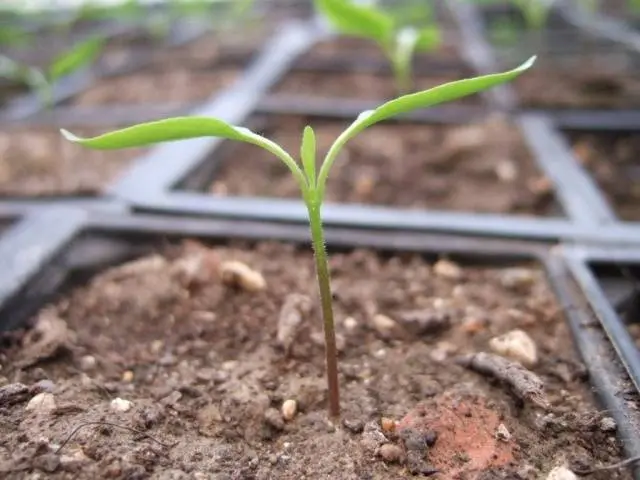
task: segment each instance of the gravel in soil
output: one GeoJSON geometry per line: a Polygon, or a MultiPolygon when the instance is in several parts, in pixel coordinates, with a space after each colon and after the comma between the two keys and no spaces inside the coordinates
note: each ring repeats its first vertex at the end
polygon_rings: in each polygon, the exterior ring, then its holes
{"type": "Polygon", "coordinates": [[[640,153],[640,137],[634,133],[573,132],[568,134],[570,139],[575,157],[589,172],[609,201],[620,219],[628,221],[640,221],[640,167],[638,160],[640,153]]]}
{"type": "MultiPolygon", "coordinates": [[[[401,207],[484,212],[548,215],[553,213],[554,203],[550,182],[538,171],[517,129],[497,118],[483,123],[452,127],[409,124],[383,124],[365,131],[349,142],[334,165],[327,186],[327,202],[372,204],[401,207]]],[[[299,198],[299,190],[289,171],[273,156],[253,146],[224,144],[228,148],[220,150],[220,165],[209,188],[215,195],[299,198]]],[[[273,117],[258,131],[277,142],[290,152],[298,152],[301,133],[307,120],[299,117],[273,117]]],[[[334,140],[346,126],[347,122],[308,119],[316,133],[319,159],[334,140]]]]}
{"type": "MultiPolygon", "coordinates": [[[[620,458],[614,423],[594,406],[583,366],[569,345],[573,342],[559,307],[536,264],[489,266],[461,265],[442,258],[435,263],[415,254],[381,256],[367,249],[333,254],[332,259],[344,419],[337,425],[327,420],[321,322],[311,252],[288,245],[271,243],[208,247],[189,241],[97,274],[33,318],[34,329],[5,335],[0,356],[0,419],[3,429],[0,469],[7,479],[29,478],[38,473],[54,478],[95,479],[99,478],[396,479],[421,475],[442,479],[543,479],[554,466],[563,462],[610,463],[620,458]],[[515,345],[494,337],[519,329],[520,351],[536,354],[529,370],[504,357],[512,372],[524,373],[544,387],[539,404],[514,396],[506,386],[460,365],[456,356],[477,353],[470,362],[502,357],[477,352],[501,348],[505,355],[518,355],[515,345]]],[[[604,472],[593,479],[628,479],[624,473],[604,472]]]]}
{"type": "MultiPolygon", "coordinates": [[[[58,129],[6,129],[0,131],[0,196],[98,195],[105,186],[116,179],[136,157],[142,154],[143,149],[133,149],[122,151],[103,151],[91,150],[75,145],[63,138],[58,129]]],[[[96,135],[104,131],[70,126],[64,126],[77,135],[96,135]]]]}

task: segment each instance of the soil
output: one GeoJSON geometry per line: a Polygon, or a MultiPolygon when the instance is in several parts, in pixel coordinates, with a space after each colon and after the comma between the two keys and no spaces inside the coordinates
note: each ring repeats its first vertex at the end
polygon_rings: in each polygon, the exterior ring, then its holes
{"type": "Polygon", "coordinates": [[[558,69],[533,68],[518,78],[514,83],[516,89],[524,106],[536,108],[586,108],[609,109],[627,109],[640,107],[640,78],[629,70],[617,71],[611,70],[587,71],[577,68],[572,70],[558,69]]]}
{"type": "MultiPolygon", "coordinates": [[[[132,161],[144,151],[140,148],[121,151],[100,151],[83,148],[64,139],[57,129],[0,129],[0,196],[98,195],[105,186],[116,179],[132,161]]],[[[95,135],[109,129],[98,130],[69,126],[64,126],[78,135],[95,135]]]]}
{"type": "Polygon", "coordinates": [[[590,173],[614,209],[620,219],[630,221],[640,221],[640,166],[637,159],[640,154],[640,139],[636,133],[577,133],[568,133],[575,156],[590,173]]]}
{"type": "MultiPolygon", "coordinates": [[[[326,192],[328,202],[372,204],[399,207],[485,212],[551,215],[555,206],[550,182],[540,173],[516,128],[496,119],[479,124],[455,127],[408,124],[383,124],[365,131],[349,142],[333,166],[326,192]]],[[[299,198],[298,187],[286,167],[268,153],[251,145],[235,144],[220,153],[221,164],[217,170],[209,191],[218,195],[227,195],[299,198]]],[[[348,122],[307,119],[299,117],[272,117],[259,132],[277,142],[290,152],[297,153],[304,124],[313,125],[317,137],[318,155],[323,155],[348,122]]]]}
{"type": "MultiPolygon", "coordinates": [[[[411,479],[410,471],[436,474],[436,479],[540,479],[557,463],[607,464],[619,459],[619,446],[611,424],[594,405],[582,365],[570,347],[572,340],[558,305],[536,265],[494,267],[431,263],[417,255],[382,256],[362,250],[332,255],[342,392],[342,423],[327,421],[322,336],[311,252],[276,243],[206,247],[191,241],[143,259],[104,271],[36,315],[34,330],[6,335],[0,361],[3,366],[0,395],[3,432],[0,467],[8,479],[30,478],[42,471],[48,478],[261,479],[411,479]],[[514,397],[504,386],[457,364],[456,355],[485,351],[490,338],[516,328],[525,329],[537,345],[539,359],[532,372],[544,385],[545,408],[514,397]],[[221,270],[226,261],[240,262],[265,278],[265,288],[249,291],[224,282],[221,270]],[[279,411],[284,400],[296,400],[298,410],[285,421],[279,411]],[[302,322],[278,341],[277,335],[292,316],[302,322]],[[432,330],[415,330],[411,317],[431,322],[432,330]],[[45,404],[41,397],[25,406],[36,391],[51,392],[45,404]],[[106,422],[113,425],[89,424],[69,435],[86,422],[106,422]],[[376,313],[389,316],[384,322],[376,321],[376,313]],[[137,434],[112,425],[137,429],[137,434]]],[[[593,475],[595,479],[629,479],[628,475],[614,471],[593,475]]]]}
{"type": "Polygon", "coordinates": [[[175,69],[164,72],[147,72],[102,79],[85,91],[74,97],[72,105],[85,106],[120,104],[169,103],[180,104],[205,100],[231,85],[238,76],[238,71],[234,69],[224,69],[206,72],[197,72],[187,69],[175,69]]]}
{"type": "MultiPolygon", "coordinates": [[[[387,66],[385,58],[376,46],[366,41],[350,38],[339,39],[320,43],[312,48],[274,88],[275,93],[297,94],[343,98],[372,99],[386,100],[396,97],[397,92],[393,77],[387,66]],[[303,68],[303,64],[325,63],[330,59],[343,67],[336,71],[313,71],[303,68]],[[386,70],[370,70],[371,65],[382,65],[386,70]]],[[[472,72],[460,59],[454,47],[450,45],[445,45],[437,51],[427,54],[418,54],[414,62],[415,90],[423,90],[448,82],[472,76],[472,72]],[[432,73],[424,74],[432,64],[440,62],[447,64],[448,68],[434,68],[432,73]]],[[[476,104],[480,103],[479,96],[470,96],[460,102],[476,104]]]]}

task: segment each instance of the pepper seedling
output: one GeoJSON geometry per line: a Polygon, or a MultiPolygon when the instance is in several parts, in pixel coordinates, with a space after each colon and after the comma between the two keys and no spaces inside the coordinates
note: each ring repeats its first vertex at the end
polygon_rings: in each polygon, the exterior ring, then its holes
{"type": "Polygon", "coordinates": [[[393,15],[372,5],[355,4],[348,0],[313,0],[317,9],[337,31],[344,35],[365,38],[377,43],[391,65],[397,89],[400,94],[409,92],[412,88],[412,62],[415,51],[431,51],[441,43],[441,34],[435,23],[421,29],[400,24],[393,15]]]}
{"type": "Polygon", "coordinates": [[[68,140],[90,148],[99,149],[116,149],[138,147],[163,142],[211,136],[249,143],[262,148],[279,158],[292,173],[299,186],[308,215],[323,319],[329,402],[329,412],[332,417],[338,417],[340,412],[337,358],[330,279],[321,213],[328,175],[339,154],[349,140],[367,128],[385,120],[416,110],[452,101],[512,80],[533,65],[535,56],[511,71],[452,82],[427,90],[399,97],[371,110],[363,112],[339,135],[328,150],[318,168],[316,160],[316,136],[311,126],[305,126],[302,136],[299,162],[276,143],[246,128],[231,125],[217,118],[205,117],[179,117],[139,124],[91,138],[80,138],[65,130],[60,131],[68,140]]]}
{"type": "Polygon", "coordinates": [[[53,106],[53,86],[62,78],[73,73],[95,61],[102,51],[104,40],[102,36],[94,36],[77,44],[54,59],[45,70],[17,62],[6,56],[0,55],[0,77],[25,85],[37,94],[45,106],[49,107],[53,106]]]}

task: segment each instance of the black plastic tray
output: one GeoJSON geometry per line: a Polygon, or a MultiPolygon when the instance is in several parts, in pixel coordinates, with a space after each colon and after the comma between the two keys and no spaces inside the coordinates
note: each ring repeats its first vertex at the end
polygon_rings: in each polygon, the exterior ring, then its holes
{"type": "MultiPolygon", "coordinates": [[[[303,244],[309,244],[307,228],[301,225],[282,225],[267,223],[208,220],[137,215],[91,214],[78,209],[52,208],[30,216],[22,225],[0,239],[0,257],[5,263],[0,281],[0,329],[14,328],[25,325],[34,313],[63,290],[71,273],[79,269],[85,271],[96,270],[144,253],[170,239],[193,237],[212,242],[223,242],[233,239],[261,240],[265,239],[303,244]]],[[[542,265],[569,323],[578,350],[585,362],[592,383],[604,407],[617,422],[619,435],[628,456],[640,455],[640,416],[619,392],[623,386],[627,394],[629,385],[605,336],[599,328],[594,328],[593,314],[568,274],[561,252],[547,244],[401,232],[372,232],[365,230],[327,228],[326,232],[329,249],[372,248],[387,252],[418,252],[433,257],[443,254],[483,263],[535,261],[542,265]]]]}

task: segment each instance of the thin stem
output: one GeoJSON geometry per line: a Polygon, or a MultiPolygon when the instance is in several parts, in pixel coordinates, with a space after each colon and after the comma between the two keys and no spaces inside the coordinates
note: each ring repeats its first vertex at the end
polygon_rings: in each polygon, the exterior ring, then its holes
{"type": "Polygon", "coordinates": [[[315,260],[324,326],[326,363],[329,398],[329,412],[331,417],[339,419],[340,413],[339,388],[336,344],[329,271],[321,215],[321,202],[310,200],[307,204],[315,260]]]}

